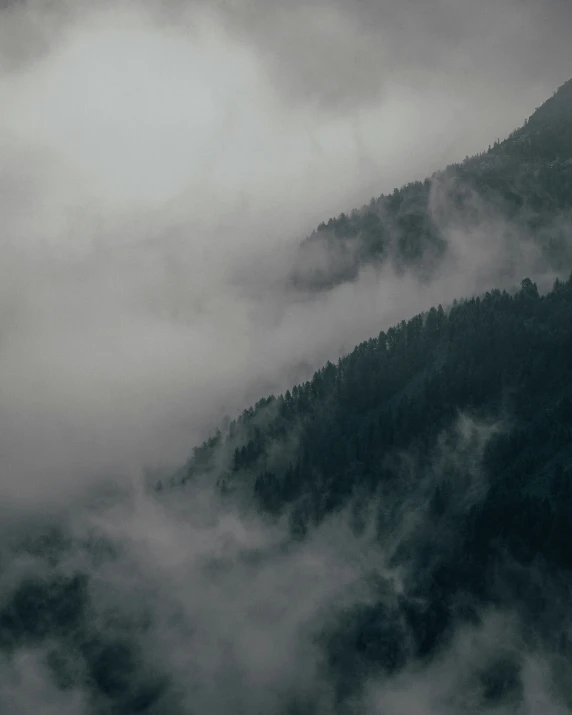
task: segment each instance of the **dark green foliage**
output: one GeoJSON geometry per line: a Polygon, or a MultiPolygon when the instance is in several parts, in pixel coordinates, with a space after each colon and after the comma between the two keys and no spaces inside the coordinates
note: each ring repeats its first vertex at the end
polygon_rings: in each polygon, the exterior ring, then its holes
{"type": "Polygon", "coordinates": [[[0,613],[0,637],[5,645],[15,645],[21,643],[31,643],[50,636],[67,636],[81,626],[87,602],[87,589],[86,578],[82,575],[67,577],[56,575],[51,578],[29,578],[21,582],[8,603],[0,613]]]}
{"type": "MultiPolygon", "coordinates": [[[[165,676],[160,674],[160,668],[152,670],[143,661],[137,639],[140,629],[131,629],[125,616],[106,633],[96,617],[90,593],[88,576],[82,572],[64,576],[56,570],[48,576],[23,578],[0,611],[0,648],[5,653],[14,653],[18,648],[46,649],[45,662],[56,686],[62,690],[82,689],[89,695],[91,713],[117,713],[122,715],[147,712],[161,697],[165,688],[165,676]]],[[[50,561],[51,550],[43,555],[50,561]]]]}
{"type": "MultiPolygon", "coordinates": [[[[383,681],[409,665],[424,666],[450,644],[460,625],[478,626],[487,606],[509,607],[522,619],[524,648],[545,647],[556,662],[554,684],[564,690],[572,680],[569,608],[572,588],[572,276],[544,296],[528,278],[513,295],[497,290],[455,304],[446,312],[441,305],[381,333],[283,395],[266,397],[193,451],[191,460],[173,477],[171,487],[204,476],[233,507],[236,495],[272,520],[284,518],[293,539],[279,548],[296,548],[324,519],[343,511],[357,538],[370,531],[386,561],[379,570],[393,569],[401,575],[399,590],[377,573],[367,599],[333,608],[310,625],[321,656],[319,678],[334,694],[334,712],[354,712],[362,688],[372,679],[383,681]]],[[[398,269],[413,268],[427,277],[447,248],[444,228],[452,222],[474,225],[481,221],[483,207],[510,220],[517,230],[533,231],[548,259],[558,262],[567,249],[554,225],[572,209],[572,82],[568,82],[513,135],[484,154],[372,202],[369,207],[321,225],[302,250],[326,245],[336,259],[320,271],[296,278],[323,287],[354,277],[364,263],[391,260],[398,269]],[[443,182],[447,198],[437,210],[431,203],[443,182]]],[[[96,601],[88,573],[115,561],[122,545],[103,539],[77,546],[62,528],[49,527],[22,540],[19,553],[42,567],[3,592],[0,607],[0,649],[7,662],[22,650],[40,651],[57,688],[69,691],[79,688],[86,697],[87,711],[95,715],[186,712],[161,660],[146,640],[152,616],[144,604],[122,603],[111,615],[96,601]],[[71,573],[63,564],[75,548],[91,567],[71,573]]],[[[522,665],[515,652],[504,650],[476,663],[468,684],[481,709],[518,708],[523,698],[522,665]]],[[[321,711],[319,686],[315,691],[288,692],[283,712],[305,714],[321,711]]],[[[164,483],[158,498],[168,496],[164,483]]]]}
{"type": "Polygon", "coordinates": [[[414,182],[371,201],[368,205],[324,222],[302,243],[299,263],[291,278],[295,284],[313,289],[327,289],[340,282],[354,280],[362,267],[367,264],[378,265],[389,260],[397,270],[413,270],[427,280],[448,249],[448,229],[461,225],[465,231],[482,225],[486,231],[490,231],[490,221],[505,222],[513,232],[533,236],[546,261],[556,269],[569,264],[572,254],[570,231],[572,224],[572,79],[531,116],[523,126],[485,152],[435,174],[429,179],[414,182]]]}
{"type": "MultiPolygon", "coordinates": [[[[572,593],[572,554],[569,535],[572,508],[572,277],[543,296],[528,278],[513,295],[498,290],[456,304],[447,312],[439,306],[383,332],[285,394],[262,400],[195,451],[183,478],[205,474],[222,488],[224,499],[245,495],[271,518],[286,516],[294,539],[303,539],[332,513],[343,509],[358,536],[373,523],[390,567],[400,568],[404,579],[398,594],[385,582],[375,586],[368,600],[336,609],[312,625],[322,657],[319,676],[332,687],[335,711],[342,712],[358,699],[369,679],[387,679],[415,661],[420,667],[449,645],[460,625],[477,626],[484,607],[509,606],[521,616],[530,646],[542,643],[553,648],[572,593]],[[467,415],[467,427],[455,428],[459,413],[467,415]],[[414,515],[413,526],[402,527],[414,515]]],[[[41,648],[56,686],[64,690],[83,689],[93,714],[182,712],[168,674],[144,646],[146,624],[129,615],[131,603],[106,619],[93,601],[89,578],[81,572],[67,573],[60,567],[70,540],[48,529],[45,536],[27,540],[27,554],[43,563],[44,570],[21,581],[3,600],[0,612],[0,636],[3,653],[13,654],[20,648],[41,648]]],[[[468,687],[484,708],[517,707],[522,700],[521,663],[508,653],[476,666],[468,687]]],[[[565,636],[558,641],[559,683],[570,682],[570,645],[565,636]]],[[[85,543],[90,560],[101,565],[117,555],[103,544],[85,543]]],[[[290,712],[312,712],[312,695],[292,693],[290,712]]]]}
{"type": "MultiPolygon", "coordinates": [[[[447,314],[440,306],[401,324],[358,346],[350,355],[317,371],[311,380],[276,398],[271,398],[240,419],[220,440],[221,449],[233,454],[231,484],[239,484],[241,473],[255,473],[254,491],[262,505],[273,512],[305,495],[316,520],[345,502],[359,485],[373,492],[382,484],[389,485],[401,477],[389,458],[398,449],[416,450],[420,459],[442,431],[448,427],[459,410],[469,410],[476,415],[506,418],[511,421],[511,431],[492,436],[485,458],[486,466],[503,477],[503,484],[513,485],[518,475],[537,474],[539,465],[549,461],[558,474],[553,477],[555,488],[566,488],[562,460],[567,464],[572,415],[570,386],[572,343],[572,282],[560,283],[547,296],[539,296],[536,286],[527,279],[515,295],[497,291],[454,305],[447,314]],[[287,463],[272,464],[276,445],[293,434],[297,435],[287,463]]],[[[447,484],[438,485],[431,499],[431,511],[435,520],[447,510],[447,484]]],[[[206,465],[190,462],[191,471],[206,465]]]]}
{"type": "Polygon", "coordinates": [[[106,695],[112,697],[122,696],[128,691],[136,669],[132,648],[129,643],[121,642],[114,642],[102,645],[96,649],[96,653],[91,658],[91,673],[97,687],[106,695]]]}
{"type": "Polygon", "coordinates": [[[521,666],[514,658],[508,657],[494,659],[480,674],[480,683],[482,690],[482,695],[485,702],[493,705],[510,700],[517,703],[522,697],[523,693],[523,687],[520,675],[521,666]]]}
{"type": "Polygon", "coordinates": [[[97,635],[94,640],[86,646],[86,659],[88,670],[88,683],[91,679],[97,699],[112,703],[116,713],[147,713],[161,697],[166,687],[167,677],[157,675],[158,668],[152,670],[142,662],[139,650],[133,637],[121,639],[116,636],[106,642],[97,635]]]}
{"type": "MultiPolygon", "coordinates": [[[[572,275],[566,283],[557,281],[551,293],[540,295],[535,284],[527,278],[515,294],[494,290],[481,297],[455,303],[447,313],[440,306],[401,324],[362,344],[335,365],[329,363],[305,383],[248,411],[221,439],[220,448],[235,455],[226,493],[249,491],[259,507],[273,515],[287,513],[293,536],[299,539],[333,512],[351,505],[357,530],[356,510],[377,509],[379,540],[392,542],[411,510],[423,515],[419,527],[399,539],[390,563],[408,568],[404,592],[389,614],[385,601],[348,612],[327,633],[328,668],[339,685],[339,697],[349,697],[371,670],[391,672],[410,658],[426,659],[448,643],[458,623],[476,624],[480,605],[515,602],[531,624],[542,624],[551,605],[504,564],[515,563],[572,576],[572,550],[569,534],[572,510],[572,275]],[[463,434],[452,427],[462,412],[487,433],[480,453],[478,435],[463,434]],[[281,443],[292,445],[282,465],[272,460],[281,443]]],[[[482,690],[485,701],[497,701],[519,692],[517,672],[508,665],[483,676],[482,690]]]]}
{"type": "Polygon", "coordinates": [[[323,645],[326,654],[328,671],[336,684],[337,698],[340,701],[355,693],[367,675],[389,675],[404,665],[410,655],[408,633],[399,613],[381,602],[373,605],[364,605],[338,615],[335,624],[326,632],[323,645]]]}

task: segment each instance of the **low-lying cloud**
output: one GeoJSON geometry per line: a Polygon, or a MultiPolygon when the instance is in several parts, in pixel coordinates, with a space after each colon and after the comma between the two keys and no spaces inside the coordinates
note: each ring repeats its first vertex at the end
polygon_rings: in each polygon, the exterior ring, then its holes
{"type": "MultiPolygon", "coordinates": [[[[135,487],[112,494],[96,493],[70,510],[64,509],[56,523],[23,522],[3,544],[0,589],[0,706],[18,714],[39,706],[43,712],[88,713],[109,712],[112,706],[122,712],[230,714],[238,712],[315,713],[377,712],[386,709],[396,713],[533,712],[541,703],[549,715],[566,712],[555,674],[552,650],[536,640],[511,606],[481,607],[473,620],[457,618],[430,658],[417,658],[411,643],[415,635],[403,620],[402,600],[420,601],[416,591],[425,576],[412,541],[438,542],[440,536],[430,523],[431,495],[436,485],[451,479],[449,519],[484,497],[487,485],[482,469],[483,449],[500,426],[463,415],[430,447],[424,466],[406,490],[373,500],[365,527],[357,534],[346,511],[331,516],[301,540],[291,539],[285,518],[268,521],[233,500],[192,483],[153,495],[135,487]],[[389,654],[386,666],[361,660],[353,627],[367,609],[378,614],[372,625],[384,628],[379,646],[389,654]],[[389,539],[379,539],[375,527],[381,511],[397,509],[401,516],[389,539]]],[[[400,476],[407,482],[409,467],[404,457],[400,476]]]]}
{"type": "MultiPolygon", "coordinates": [[[[1,365],[0,452],[3,498],[17,501],[59,499],[60,491],[99,474],[138,473],[145,464],[178,463],[217,422],[268,391],[281,390],[379,329],[420,309],[481,287],[475,272],[475,247],[467,249],[461,236],[459,265],[434,286],[421,286],[412,277],[365,271],[359,281],[318,297],[296,295],[286,286],[298,243],[319,220],[445,163],[509,130],[533,108],[525,91],[520,104],[491,95],[489,105],[456,88],[420,86],[381,68],[382,95],[378,91],[377,48],[388,39],[385,25],[400,27],[406,15],[397,6],[382,17],[372,5],[354,12],[344,4],[260,8],[254,2],[230,6],[115,3],[89,8],[83,4],[15,2],[0,10],[3,64],[0,74],[1,239],[0,322],[1,365]],[[306,39],[304,53],[295,54],[306,69],[290,64],[295,27],[306,39]],[[336,40],[332,63],[323,61],[324,46],[336,40]],[[348,60],[357,46],[363,71],[348,60]],[[350,102],[337,112],[342,88],[350,102]],[[366,23],[371,29],[356,42],[366,23]]],[[[546,90],[535,83],[529,92],[542,99],[546,90]]],[[[479,271],[494,258],[477,258],[479,271]]]]}
{"type": "MultiPolygon", "coordinates": [[[[88,713],[109,703],[88,701],[98,688],[130,707],[160,713],[301,712],[332,712],[337,697],[320,639],[341,613],[371,602],[380,581],[387,581],[389,609],[403,588],[408,572],[386,566],[406,541],[425,538],[428,491],[416,491],[415,511],[383,546],[367,530],[357,538],[344,514],[331,518],[302,542],[292,543],[284,523],[270,523],[192,485],[150,498],[139,481],[144,468],[173,469],[222,420],[268,392],[280,392],[362,340],[425,308],[492,287],[513,286],[528,272],[546,288],[554,277],[530,240],[516,237],[503,218],[476,204],[482,218],[469,231],[448,227],[451,251],[430,282],[387,266],[363,268],[356,280],[316,294],[296,290],[290,281],[300,239],[322,219],[485,146],[517,125],[564,77],[568,67],[567,16],[555,2],[540,26],[535,6],[528,5],[513,28],[515,3],[503,3],[493,35],[482,9],[454,9],[447,3],[432,4],[433,13],[412,2],[384,10],[372,3],[289,4],[243,4],[107,3],[96,8],[55,2],[46,9],[31,1],[0,4],[0,213],[0,483],[2,547],[0,704],[9,713],[88,713]],[[69,606],[70,631],[61,628],[59,605],[43,619],[52,594],[69,606]],[[552,54],[542,66],[534,63],[549,34],[552,54]],[[429,83],[425,79],[448,63],[456,69],[429,83]],[[9,639],[27,613],[22,642],[9,639]],[[466,74],[487,52],[483,72],[466,74]],[[537,40],[521,63],[534,29],[537,40]]],[[[454,713],[477,709],[479,700],[460,702],[451,694],[489,654],[506,648],[527,673],[519,712],[561,711],[549,688],[542,648],[523,656],[517,615],[492,613],[460,631],[438,660],[406,668],[398,677],[375,676],[356,696],[356,709],[454,713]]],[[[454,451],[444,439],[434,455],[432,479],[450,467],[466,468],[462,494],[478,500],[486,489],[478,464],[491,427],[463,419],[454,451]]]]}

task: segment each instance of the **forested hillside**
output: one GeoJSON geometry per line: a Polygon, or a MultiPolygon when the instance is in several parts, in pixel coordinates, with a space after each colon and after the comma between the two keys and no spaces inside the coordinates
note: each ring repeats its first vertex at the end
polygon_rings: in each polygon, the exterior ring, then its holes
{"type": "Polygon", "coordinates": [[[354,280],[364,265],[379,266],[389,262],[397,271],[414,270],[424,279],[429,279],[449,248],[451,232],[460,227],[466,232],[480,228],[488,232],[507,228],[533,240],[548,265],[559,268],[570,263],[572,249],[570,240],[572,200],[572,80],[569,80],[518,129],[502,142],[497,142],[485,152],[445,169],[422,181],[417,181],[374,199],[367,205],[324,222],[302,243],[297,266],[292,276],[294,285],[314,290],[330,288],[341,282],[354,280]]]}
{"type": "Polygon", "coordinates": [[[3,567],[0,607],[0,646],[13,688],[32,665],[35,680],[27,682],[26,691],[58,704],[52,712],[99,714],[237,712],[289,714],[378,712],[376,702],[402,703],[395,712],[408,712],[404,693],[413,687],[411,705],[430,697],[430,712],[528,712],[540,696],[556,714],[572,709],[572,645],[569,600],[572,589],[572,359],[572,277],[543,296],[528,278],[514,295],[498,291],[456,303],[447,312],[439,306],[383,332],[283,395],[263,399],[199,448],[182,471],[144,498],[117,490],[97,494],[58,516],[14,527],[0,550],[3,567]],[[432,682],[430,695],[415,690],[432,682]]]}
{"type": "MultiPolygon", "coordinates": [[[[495,290],[434,307],[377,334],[283,394],[267,396],[194,448],[189,461],[163,481],[105,479],[38,512],[5,514],[0,551],[0,704],[7,712],[79,715],[369,715],[562,714],[572,712],[572,328],[572,274],[545,292],[529,277],[512,290],[495,290]]],[[[572,82],[568,82],[516,132],[484,153],[320,226],[302,247],[294,284],[315,293],[356,277],[362,266],[387,263],[428,280],[449,249],[450,231],[498,226],[539,246],[544,261],[562,275],[570,270],[572,187],[572,82]]]]}
{"type": "MultiPolygon", "coordinates": [[[[402,323],[360,345],[335,365],[328,363],[307,382],[278,397],[270,396],[246,411],[223,432],[196,449],[182,480],[211,471],[225,490],[251,487],[261,507],[275,514],[294,504],[293,526],[304,530],[357,494],[375,495],[378,489],[392,485],[399,491],[401,468],[399,453],[413,454],[423,463],[439,437],[463,413],[473,420],[503,425],[486,446],[485,466],[492,471],[490,498],[498,510],[501,499],[510,492],[510,511],[515,515],[515,498],[523,509],[522,534],[509,536],[512,547],[524,549],[534,532],[525,518],[537,523],[538,513],[525,514],[528,508],[539,507],[542,517],[569,508],[565,500],[551,498],[553,488],[560,489],[571,475],[572,365],[572,277],[565,283],[557,281],[552,292],[541,297],[534,283],[526,278],[516,295],[498,291],[457,303],[446,313],[441,306],[402,323]]],[[[538,552],[551,559],[568,557],[544,543],[529,543],[525,550],[531,557],[538,552]]],[[[488,541],[482,542],[484,553],[489,551],[488,541]]],[[[548,538],[548,529],[539,530],[548,538]]]]}
{"type": "MultiPolygon", "coordinates": [[[[447,313],[440,306],[404,322],[360,345],[336,365],[328,364],[309,381],[277,397],[269,397],[243,413],[240,418],[195,451],[185,473],[176,478],[186,483],[210,473],[227,496],[248,491],[259,507],[275,518],[287,516],[293,538],[302,538],[334,512],[349,510],[356,534],[374,523],[378,540],[386,545],[392,568],[405,568],[407,579],[389,620],[385,585],[378,603],[352,613],[335,627],[330,664],[345,687],[373,669],[399,670],[410,658],[424,658],[443,646],[461,621],[476,619],[483,604],[516,607],[536,638],[559,638],[559,652],[569,667],[572,644],[564,633],[553,631],[558,618],[565,616],[563,598],[572,584],[572,548],[569,536],[572,513],[572,276],[564,283],[557,280],[551,293],[542,296],[528,278],[514,295],[497,291],[455,304],[447,313]],[[563,590],[549,597],[543,589],[555,579],[563,590]],[[413,514],[420,519],[406,534],[402,532],[413,514]],[[540,572],[545,574],[542,589],[538,581],[540,572]]],[[[495,699],[518,684],[517,664],[511,663],[509,680],[494,685],[495,699]]],[[[572,671],[566,670],[569,685],[572,671]]]]}

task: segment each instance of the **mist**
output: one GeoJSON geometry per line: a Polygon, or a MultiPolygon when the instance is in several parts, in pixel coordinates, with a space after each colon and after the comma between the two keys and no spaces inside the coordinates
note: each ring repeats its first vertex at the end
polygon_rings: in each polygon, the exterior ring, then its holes
{"type": "MultiPolygon", "coordinates": [[[[163,2],[41,3],[0,2],[0,496],[2,504],[0,602],[8,655],[0,655],[0,705],[11,713],[91,713],[111,707],[92,685],[129,707],[164,713],[334,712],[342,700],[344,712],[477,713],[483,702],[480,675],[497,656],[517,663],[519,712],[565,712],[550,679],[554,655],[543,642],[529,642],[518,612],[492,608],[460,622],[434,660],[410,664],[411,638],[398,607],[424,568],[399,556],[429,540],[444,548],[449,534],[436,532],[427,515],[433,488],[449,469],[465,472],[453,495],[461,510],[488,492],[481,465],[487,440],[504,426],[463,415],[434,446],[424,482],[413,480],[414,454],[401,454],[400,473],[411,489],[401,503],[373,502],[357,534],[349,509],[329,518],[302,541],[293,540],[286,518],[272,520],[197,483],[151,495],[142,482],[175,471],[206,436],[260,397],[286,390],[361,341],[428,307],[498,287],[511,288],[528,274],[547,290],[556,276],[532,240],[474,197],[471,229],[453,221],[444,228],[451,249],[430,282],[391,263],[363,268],[355,279],[324,291],[299,290],[292,281],[301,242],[321,221],[484,148],[519,125],[570,72],[570,17],[566,5],[504,2],[477,8],[467,3],[360,3],[163,2]],[[343,643],[353,610],[377,604],[382,583],[388,620],[404,642],[397,664],[370,676],[351,694],[336,690],[342,665],[327,656],[343,643]],[[52,589],[70,610],[71,634],[61,635],[56,615],[37,625],[41,644],[8,640],[22,603],[50,604],[52,589]],[[375,530],[386,506],[391,529],[382,544],[375,530]]],[[[448,200],[448,186],[435,185],[431,207],[436,221],[448,200]]],[[[499,702],[496,713],[513,712],[511,703],[499,702]]],[[[318,251],[317,264],[332,259],[318,251]]]]}
{"type": "MultiPolygon", "coordinates": [[[[292,541],[285,519],[269,520],[231,499],[192,483],[155,496],[136,487],[86,500],[63,512],[56,523],[22,522],[3,543],[0,613],[3,639],[18,638],[21,622],[38,640],[16,646],[0,659],[0,706],[18,714],[39,706],[46,712],[80,713],[141,710],[156,713],[348,712],[374,713],[388,709],[394,713],[481,712],[492,704],[495,713],[534,713],[540,704],[549,715],[568,712],[553,672],[555,654],[542,641],[532,639],[517,609],[484,607],[471,619],[459,617],[433,658],[414,659],[412,639],[400,609],[404,600],[413,602],[424,569],[416,557],[415,542],[447,547],[447,530],[430,522],[431,495],[436,484],[451,482],[453,513],[464,514],[468,500],[478,504],[489,488],[481,463],[487,443],[504,425],[499,421],[482,422],[462,413],[430,448],[421,476],[412,474],[411,455],[403,454],[399,471],[408,486],[403,499],[384,494],[370,504],[364,528],[354,531],[348,509],[329,517],[304,540],[292,541]],[[348,646],[361,613],[382,608],[385,664],[370,673],[348,646]],[[378,539],[376,522],[394,518],[388,538],[378,539]],[[510,685],[504,695],[495,695],[495,684],[506,677],[510,685]],[[459,484],[451,470],[464,478],[459,484]]],[[[542,589],[556,602],[565,595],[552,590],[548,579],[542,589]]]]}
{"type": "MultiPolygon", "coordinates": [[[[0,152],[2,167],[1,294],[2,394],[0,451],[3,499],[16,503],[47,501],[102,475],[136,477],[144,466],[177,465],[225,414],[232,415],[266,392],[279,392],[380,329],[419,310],[484,286],[476,277],[496,260],[488,250],[477,256],[460,235],[459,264],[429,288],[411,278],[365,271],[359,281],[318,297],[292,295],[286,284],[299,242],[321,219],[476,150],[519,123],[546,91],[543,74],[516,98],[488,86],[486,102],[479,73],[462,87],[452,75],[450,86],[420,85],[389,69],[383,74],[383,91],[361,89],[344,108],[316,95],[324,77],[294,91],[291,79],[282,77],[292,51],[287,48],[279,68],[265,53],[262,28],[246,42],[242,13],[200,4],[183,7],[121,3],[90,9],[83,5],[12,3],[2,11],[3,66],[0,78],[0,152]]],[[[349,8],[332,5],[332,28],[349,8]]],[[[374,57],[362,70],[374,76],[374,57]]],[[[419,68],[419,59],[413,57],[408,72],[419,68]]],[[[316,59],[322,50],[316,33],[316,59]]],[[[510,278],[519,278],[520,261],[510,278]]],[[[353,87],[352,76],[339,85],[353,87]]],[[[556,66],[547,81],[560,75],[556,66]]]]}

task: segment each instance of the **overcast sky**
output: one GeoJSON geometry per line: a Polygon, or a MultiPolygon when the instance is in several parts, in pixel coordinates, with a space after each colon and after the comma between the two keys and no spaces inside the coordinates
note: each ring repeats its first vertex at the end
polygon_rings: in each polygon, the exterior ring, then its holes
{"type": "Polygon", "coordinates": [[[279,389],[393,320],[463,291],[463,279],[420,295],[411,284],[366,280],[308,304],[286,304],[278,286],[296,243],[320,221],[485,147],[517,126],[568,77],[572,63],[572,14],[567,0],[471,2],[467,0],[375,0],[177,2],[14,2],[0,2],[0,406],[0,463],[3,473],[2,495],[20,498],[60,493],[53,487],[106,471],[136,473],[147,463],[177,463],[226,411],[233,414],[269,389],[279,389]]]}

